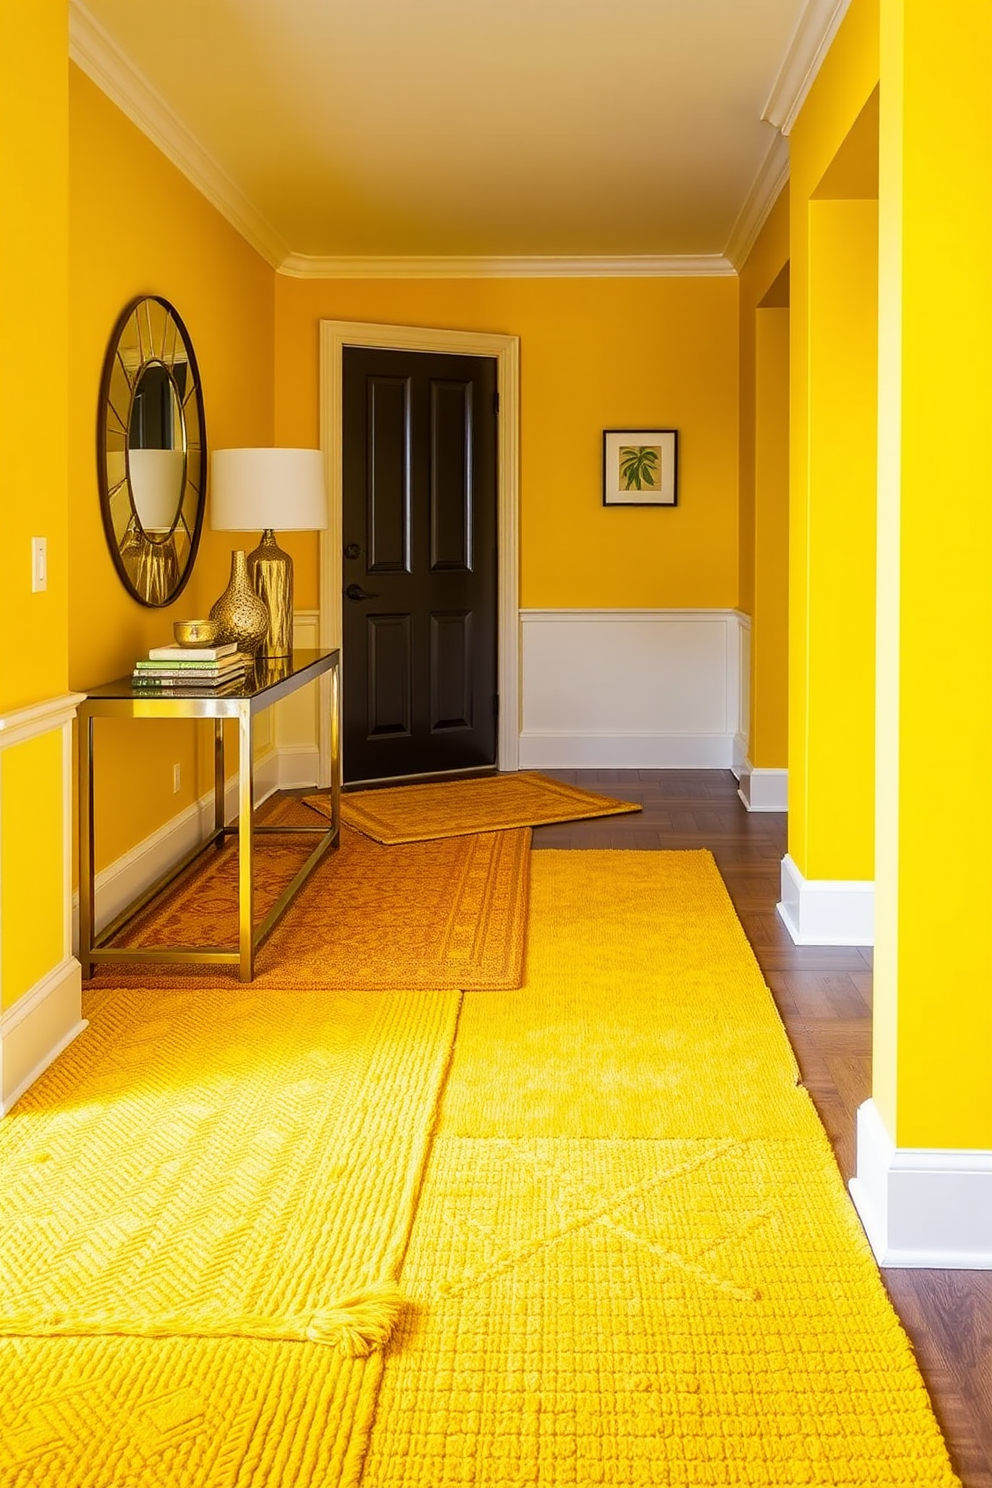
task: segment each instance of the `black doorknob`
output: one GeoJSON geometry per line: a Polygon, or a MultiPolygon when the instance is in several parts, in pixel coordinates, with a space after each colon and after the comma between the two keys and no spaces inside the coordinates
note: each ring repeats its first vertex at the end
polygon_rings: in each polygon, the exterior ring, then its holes
{"type": "Polygon", "coordinates": [[[361,551],[359,543],[349,542],[344,546],[344,555],[345,559],[352,560],[359,558],[361,551]]]}
{"type": "Polygon", "coordinates": [[[354,601],[360,601],[378,597],[378,594],[364,591],[360,585],[356,583],[352,583],[347,586],[345,590],[345,594],[348,599],[354,601]]]}

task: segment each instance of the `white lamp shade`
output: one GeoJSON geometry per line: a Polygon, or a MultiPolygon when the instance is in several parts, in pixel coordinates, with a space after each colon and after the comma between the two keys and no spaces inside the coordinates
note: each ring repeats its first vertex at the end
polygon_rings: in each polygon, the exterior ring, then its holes
{"type": "Polygon", "coordinates": [[[141,526],[146,531],[169,531],[175,523],[183,491],[184,467],[184,450],[148,449],[130,447],[127,453],[127,462],[132,498],[141,526]]]}
{"type": "Polygon", "coordinates": [[[215,450],[210,455],[210,526],[218,530],[251,531],[268,528],[283,531],[324,529],[327,525],[327,502],[323,457],[320,450],[293,448],[236,448],[215,450]]]}

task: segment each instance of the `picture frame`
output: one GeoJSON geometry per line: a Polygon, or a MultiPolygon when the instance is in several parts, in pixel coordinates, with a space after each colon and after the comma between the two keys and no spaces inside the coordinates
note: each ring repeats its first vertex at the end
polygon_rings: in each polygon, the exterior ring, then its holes
{"type": "Polygon", "coordinates": [[[674,429],[608,429],[603,431],[603,505],[608,506],[676,506],[678,498],[678,431],[674,429]]]}

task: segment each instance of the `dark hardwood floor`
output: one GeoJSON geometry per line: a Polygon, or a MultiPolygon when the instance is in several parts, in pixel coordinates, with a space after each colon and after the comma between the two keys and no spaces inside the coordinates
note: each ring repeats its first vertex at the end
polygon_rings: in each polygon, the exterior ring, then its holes
{"type": "MultiPolygon", "coordinates": [[[[544,771],[559,779],[642,803],[644,813],[534,829],[534,848],[711,849],[794,1046],[804,1082],[816,1104],[846,1180],[853,1174],[855,1112],[870,1093],[872,959],[869,949],[795,947],[776,912],[780,886],[780,862],[786,851],[786,817],[777,813],[748,813],[737,795],[737,783],[730,771],[628,770],[544,771]]],[[[912,1342],[963,1488],[992,1488],[992,1272],[888,1270],[882,1278],[912,1342]]]]}

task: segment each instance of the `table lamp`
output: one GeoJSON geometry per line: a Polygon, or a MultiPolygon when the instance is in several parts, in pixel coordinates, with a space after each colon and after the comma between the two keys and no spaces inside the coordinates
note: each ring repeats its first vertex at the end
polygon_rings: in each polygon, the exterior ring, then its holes
{"type": "Polygon", "coordinates": [[[269,627],[261,650],[266,657],[286,657],[292,654],[293,595],[293,565],[291,556],[277,546],[274,530],[321,530],[327,527],[327,502],[323,457],[320,450],[293,448],[236,448],[215,450],[210,455],[211,528],[238,531],[262,529],[262,540],[247,558],[248,578],[269,612],[269,627]]]}

